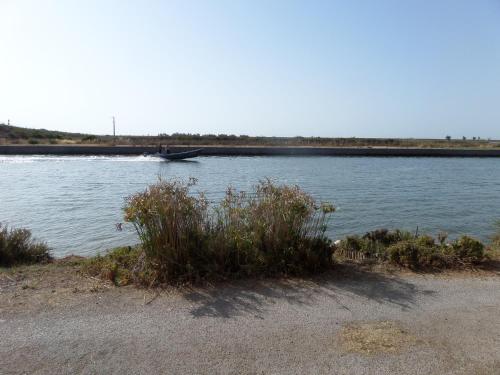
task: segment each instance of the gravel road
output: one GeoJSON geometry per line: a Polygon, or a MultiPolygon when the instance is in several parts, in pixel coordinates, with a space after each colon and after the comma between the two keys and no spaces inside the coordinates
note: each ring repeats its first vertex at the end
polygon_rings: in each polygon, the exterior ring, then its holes
{"type": "MultiPolygon", "coordinates": [[[[27,309],[12,303],[12,294],[0,301],[0,374],[324,374],[500,374],[500,277],[395,275],[364,271],[347,277],[327,276],[310,281],[249,281],[210,288],[163,292],[158,295],[131,287],[76,292],[27,309]]],[[[28,298],[36,298],[35,292],[28,298]]]]}

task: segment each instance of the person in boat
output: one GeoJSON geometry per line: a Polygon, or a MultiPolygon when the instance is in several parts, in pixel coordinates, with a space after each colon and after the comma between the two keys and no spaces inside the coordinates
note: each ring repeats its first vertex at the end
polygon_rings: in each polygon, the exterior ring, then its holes
{"type": "Polygon", "coordinates": [[[169,151],[168,144],[164,149],[161,144],[159,144],[158,151],[159,154],[165,153],[166,154],[170,154],[170,149],[169,151]]]}

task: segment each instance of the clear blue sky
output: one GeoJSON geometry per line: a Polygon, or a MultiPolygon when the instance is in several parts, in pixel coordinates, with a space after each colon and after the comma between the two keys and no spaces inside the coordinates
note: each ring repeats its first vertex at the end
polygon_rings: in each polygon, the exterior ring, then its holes
{"type": "Polygon", "coordinates": [[[294,136],[420,137],[469,136],[500,138],[500,0],[372,1],[300,1],[282,0],[215,1],[31,0],[0,0],[0,121],[25,126],[105,134],[112,130],[110,115],[116,115],[118,132],[124,134],[151,134],[180,132],[294,136]]]}

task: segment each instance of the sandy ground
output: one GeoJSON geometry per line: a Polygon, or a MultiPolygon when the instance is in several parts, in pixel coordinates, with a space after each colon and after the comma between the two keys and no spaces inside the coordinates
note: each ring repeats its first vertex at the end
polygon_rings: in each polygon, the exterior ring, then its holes
{"type": "Polygon", "coordinates": [[[0,374],[281,374],[500,374],[500,272],[441,275],[391,274],[347,267],[311,280],[286,280],[248,281],[195,289],[149,291],[128,287],[117,288],[97,280],[78,275],[78,266],[68,264],[31,267],[0,273],[0,374]]]}

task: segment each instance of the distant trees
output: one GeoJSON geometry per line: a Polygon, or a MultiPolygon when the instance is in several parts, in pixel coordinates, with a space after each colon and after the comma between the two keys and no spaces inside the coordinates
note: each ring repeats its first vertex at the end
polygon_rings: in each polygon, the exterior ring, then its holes
{"type": "MultiPolygon", "coordinates": [[[[473,136],[471,140],[474,141],[480,141],[481,139],[481,137],[479,136],[475,137],[477,136],[473,136]]],[[[463,141],[466,141],[467,139],[466,135],[465,137],[464,135],[462,138],[463,141]]],[[[487,139],[490,140],[490,138],[487,139]]]]}

